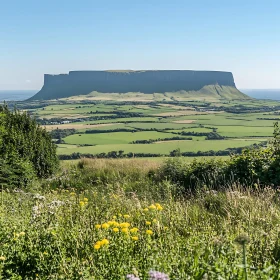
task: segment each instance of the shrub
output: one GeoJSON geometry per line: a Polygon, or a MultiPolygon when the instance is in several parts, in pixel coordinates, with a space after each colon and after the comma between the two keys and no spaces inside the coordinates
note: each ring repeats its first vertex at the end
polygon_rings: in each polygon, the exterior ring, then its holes
{"type": "Polygon", "coordinates": [[[241,155],[232,156],[229,162],[227,172],[233,175],[235,179],[242,183],[252,184],[257,183],[263,185],[279,185],[280,181],[280,132],[279,127],[277,121],[274,125],[273,139],[270,144],[267,148],[263,148],[247,149],[243,151],[241,155]]]}
{"type": "Polygon", "coordinates": [[[160,169],[158,175],[161,179],[166,178],[179,185],[184,187],[185,191],[191,190],[195,190],[199,187],[206,186],[212,189],[226,188],[228,185],[232,185],[234,182],[249,186],[256,184],[264,186],[267,185],[280,185],[280,130],[278,127],[278,123],[275,123],[274,137],[269,146],[265,148],[261,146],[255,146],[250,148],[244,149],[240,155],[232,155],[229,160],[209,160],[199,161],[195,160],[191,163],[187,163],[182,159],[167,160],[160,169]]]}
{"type": "Polygon", "coordinates": [[[4,160],[7,164],[11,164],[11,171],[17,162],[21,168],[29,170],[31,165],[36,175],[41,178],[46,177],[54,173],[58,165],[58,160],[56,154],[56,146],[52,142],[51,138],[48,132],[37,124],[35,120],[30,117],[26,112],[22,113],[17,110],[10,111],[5,105],[0,107],[0,158],[4,160]]]}
{"type": "Polygon", "coordinates": [[[227,163],[222,160],[218,160],[210,159],[212,160],[199,161],[195,160],[188,164],[184,159],[180,158],[170,159],[165,162],[159,170],[158,174],[161,179],[165,178],[178,185],[183,187],[184,192],[194,191],[198,186],[205,186],[212,188],[219,188],[225,184],[225,172],[227,167],[227,163]]]}
{"type": "Polygon", "coordinates": [[[36,176],[32,165],[29,161],[23,160],[19,158],[9,158],[9,160],[6,160],[0,159],[0,181],[1,187],[25,187],[32,182],[32,181],[36,176]]]}
{"type": "Polygon", "coordinates": [[[269,171],[273,166],[276,159],[273,155],[273,150],[270,148],[260,149],[244,150],[241,155],[236,155],[232,156],[228,163],[227,172],[227,176],[232,176],[234,180],[242,183],[249,184],[259,183],[266,184],[271,184],[275,179],[276,174],[274,174],[269,171]]]}

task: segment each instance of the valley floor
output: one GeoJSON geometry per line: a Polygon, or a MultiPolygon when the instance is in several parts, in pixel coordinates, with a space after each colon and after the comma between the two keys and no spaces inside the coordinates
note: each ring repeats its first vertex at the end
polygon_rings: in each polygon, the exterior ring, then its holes
{"type": "Polygon", "coordinates": [[[177,99],[185,93],[173,93],[168,95],[171,99],[159,99],[157,94],[145,94],[147,100],[138,100],[139,94],[134,93],[122,94],[103,94],[93,93],[88,96],[80,96],[50,101],[42,101],[24,102],[17,106],[28,110],[51,134],[54,140],[58,145],[58,153],[61,159],[78,159],[82,157],[120,158],[127,157],[161,157],[172,156],[176,150],[186,157],[217,156],[228,156],[232,153],[240,152],[242,148],[257,144],[265,145],[272,136],[274,122],[279,121],[280,104],[278,101],[247,99],[242,100],[218,99],[213,100],[198,95],[196,100],[185,99],[181,100],[177,99]],[[110,100],[99,99],[105,96],[109,96],[110,100]],[[132,100],[122,100],[126,96],[132,100]],[[95,100],[89,99],[93,95],[95,100]]]}

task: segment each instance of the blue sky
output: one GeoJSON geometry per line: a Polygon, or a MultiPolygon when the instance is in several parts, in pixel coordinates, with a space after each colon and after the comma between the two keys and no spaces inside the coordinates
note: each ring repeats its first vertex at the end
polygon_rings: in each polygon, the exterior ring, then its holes
{"type": "Polygon", "coordinates": [[[221,70],[233,72],[237,86],[241,88],[280,88],[280,0],[242,0],[223,1],[217,0],[129,0],[49,0],[45,1],[33,0],[10,0],[1,2],[0,15],[0,89],[40,89],[43,84],[43,73],[66,73],[70,70],[141,69],[182,69],[205,70],[221,70]]]}

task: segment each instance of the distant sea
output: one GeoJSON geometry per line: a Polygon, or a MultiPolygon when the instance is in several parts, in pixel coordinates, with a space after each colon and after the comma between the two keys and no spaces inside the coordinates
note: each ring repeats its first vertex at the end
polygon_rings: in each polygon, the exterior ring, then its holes
{"type": "Polygon", "coordinates": [[[240,91],[250,96],[251,97],[259,99],[267,99],[276,100],[280,100],[280,89],[240,89],[240,91]]]}
{"type": "Polygon", "coordinates": [[[37,90],[0,90],[0,102],[7,101],[22,101],[27,99],[31,97],[37,93],[39,91],[37,90]]]}

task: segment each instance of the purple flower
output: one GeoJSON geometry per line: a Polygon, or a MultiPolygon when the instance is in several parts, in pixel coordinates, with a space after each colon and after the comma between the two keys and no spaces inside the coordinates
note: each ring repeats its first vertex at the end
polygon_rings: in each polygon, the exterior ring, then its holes
{"type": "Polygon", "coordinates": [[[140,278],[135,276],[134,274],[129,274],[125,277],[129,280],[140,280],[140,278]]]}
{"type": "Polygon", "coordinates": [[[149,276],[150,276],[149,280],[169,280],[168,274],[167,276],[165,273],[164,273],[156,271],[151,271],[153,270],[149,271],[149,276]]]}

